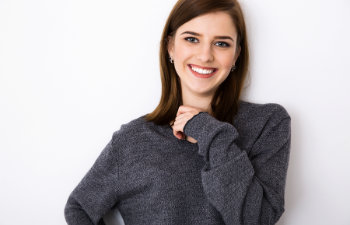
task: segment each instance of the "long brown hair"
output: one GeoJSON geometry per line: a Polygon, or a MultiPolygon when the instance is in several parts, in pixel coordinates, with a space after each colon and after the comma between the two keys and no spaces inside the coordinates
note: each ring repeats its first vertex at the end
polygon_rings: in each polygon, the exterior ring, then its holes
{"type": "Polygon", "coordinates": [[[212,113],[214,117],[221,121],[233,123],[233,117],[237,112],[239,105],[239,100],[244,81],[247,75],[249,60],[249,55],[245,22],[241,8],[237,0],[179,0],[173,8],[168,18],[164,27],[160,44],[160,71],[162,86],[162,93],[160,101],[155,110],[151,113],[146,115],[146,120],[151,121],[159,125],[169,124],[176,116],[177,111],[182,102],[182,98],[180,81],[173,65],[169,62],[168,45],[168,37],[174,35],[179,27],[190,20],[201,15],[213,12],[224,11],[230,15],[237,30],[237,48],[239,45],[241,49],[240,54],[236,62],[236,68],[225,80],[217,89],[211,102],[212,113]]]}

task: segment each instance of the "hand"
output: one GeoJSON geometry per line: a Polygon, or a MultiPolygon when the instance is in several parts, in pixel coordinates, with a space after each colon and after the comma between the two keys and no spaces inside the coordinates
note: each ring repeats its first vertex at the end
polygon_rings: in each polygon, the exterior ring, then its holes
{"type": "MultiPolygon", "coordinates": [[[[180,106],[177,112],[177,113],[174,124],[172,126],[174,136],[179,139],[186,139],[186,137],[183,130],[186,124],[193,116],[197,115],[200,111],[198,108],[196,108],[188,106],[180,106]]],[[[191,143],[196,143],[197,141],[191,137],[188,137],[188,141],[193,142],[191,143]]]]}

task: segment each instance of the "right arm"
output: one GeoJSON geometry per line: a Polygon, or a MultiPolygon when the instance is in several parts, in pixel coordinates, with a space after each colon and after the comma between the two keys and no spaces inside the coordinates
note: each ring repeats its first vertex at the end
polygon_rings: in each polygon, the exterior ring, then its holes
{"type": "Polygon", "coordinates": [[[111,141],[106,146],[92,167],[73,191],[70,195],[64,211],[66,222],[70,225],[80,225],[105,224],[102,218],[118,201],[117,195],[118,189],[118,173],[117,152],[114,146],[115,133],[111,141]]]}

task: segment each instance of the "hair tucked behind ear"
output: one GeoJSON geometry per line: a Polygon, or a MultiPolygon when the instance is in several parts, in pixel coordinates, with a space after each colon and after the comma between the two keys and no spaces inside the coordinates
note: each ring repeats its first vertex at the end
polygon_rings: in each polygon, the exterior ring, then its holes
{"type": "Polygon", "coordinates": [[[168,36],[173,37],[177,29],[185,23],[198,16],[208,13],[222,11],[228,13],[232,19],[237,31],[237,46],[240,47],[240,54],[235,64],[236,68],[217,89],[213,97],[211,104],[213,116],[219,120],[231,123],[232,125],[234,115],[238,112],[239,100],[246,76],[247,76],[249,61],[249,55],[247,39],[246,28],[243,14],[239,3],[235,0],[179,0],[173,8],[168,18],[164,27],[160,44],[160,52],[159,56],[160,64],[160,71],[162,86],[162,92],[160,101],[155,110],[151,113],[146,115],[145,119],[160,125],[168,124],[175,119],[177,111],[182,102],[181,87],[180,82],[173,65],[169,62],[168,45],[168,36]]]}

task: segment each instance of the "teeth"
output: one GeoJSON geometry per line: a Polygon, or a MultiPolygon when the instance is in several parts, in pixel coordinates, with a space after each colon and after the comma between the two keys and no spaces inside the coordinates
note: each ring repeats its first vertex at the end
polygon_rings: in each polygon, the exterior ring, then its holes
{"type": "Polygon", "coordinates": [[[207,70],[209,69],[204,69],[193,67],[191,65],[191,69],[196,72],[202,74],[209,74],[213,72],[214,70],[215,69],[207,70]]]}

